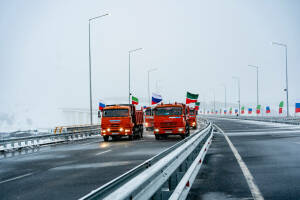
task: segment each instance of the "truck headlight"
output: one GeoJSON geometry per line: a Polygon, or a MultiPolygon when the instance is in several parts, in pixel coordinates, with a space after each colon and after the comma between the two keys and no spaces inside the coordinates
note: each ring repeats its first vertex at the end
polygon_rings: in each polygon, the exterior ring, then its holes
{"type": "Polygon", "coordinates": [[[179,133],[180,132],[184,131],[184,128],[178,128],[179,133]]]}
{"type": "Polygon", "coordinates": [[[130,132],[130,129],[125,129],[126,134],[128,132],[130,132]]]}
{"type": "Polygon", "coordinates": [[[103,133],[106,133],[106,130],[102,130],[103,133]]]}
{"type": "Polygon", "coordinates": [[[155,132],[159,132],[159,129],[154,129],[155,132]]]}
{"type": "Polygon", "coordinates": [[[194,122],[193,121],[192,126],[195,126],[196,123],[194,122]]]}
{"type": "Polygon", "coordinates": [[[118,129],[122,132],[124,129],[122,128],[118,129]]]}
{"type": "Polygon", "coordinates": [[[110,132],[110,128],[107,128],[107,131],[110,132]]]}

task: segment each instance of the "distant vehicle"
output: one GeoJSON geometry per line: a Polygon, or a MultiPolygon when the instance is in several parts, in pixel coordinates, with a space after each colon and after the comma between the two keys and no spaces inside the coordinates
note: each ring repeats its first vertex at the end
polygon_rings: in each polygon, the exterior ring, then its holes
{"type": "Polygon", "coordinates": [[[189,124],[191,128],[196,129],[197,129],[197,122],[196,118],[197,114],[197,110],[190,108],[189,111],[189,124]]]}
{"type": "Polygon", "coordinates": [[[154,111],[154,131],[155,137],[158,141],[161,137],[166,137],[169,135],[180,135],[183,139],[188,136],[189,136],[190,132],[189,128],[190,130],[188,119],[188,108],[189,107],[184,104],[180,103],[176,103],[172,104],[162,104],[158,105],[153,109],[154,111]]]}
{"type": "Polygon", "coordinates": [[[122,137],[128,137],[130,141],[136,138],[143,138],[143,126],[144,118],[142,110],[136,110],[135,105],[129,104],[121,104],[119,105],[109,105],[104,108],[102,112],[101,127],[101,134],[103,137],[104,141],[108,141],[110,136],[114,141],[122,137]]]}
{"type": "Polygon", "coordinates": [[[147,107],[145,110],[145,121],[144,126],[146,129],[147,130],[153,130],[154,128],[154,124],[153,109],[151,107],[147,107]]]}

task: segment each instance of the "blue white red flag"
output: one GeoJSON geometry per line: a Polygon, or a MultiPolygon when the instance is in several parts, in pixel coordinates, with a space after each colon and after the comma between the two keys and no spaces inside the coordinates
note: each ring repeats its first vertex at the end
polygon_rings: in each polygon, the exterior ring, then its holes
{"type": "Polygon", "coordinates": [[[99,102],[99,110],[103,110],[103,109],[106,105],[103,103],[99,102]]]}
{"type": "Polygon", "coordinates": [[[154,93],[152,93],[152,105],[157,104],[162,101],[162,96],[158,94],[154,93]]]}
{"type": "Polygon", "coordinates": [[[295,113],[299,113],[300,111],[300,103],[295,103],[295,113]]]}

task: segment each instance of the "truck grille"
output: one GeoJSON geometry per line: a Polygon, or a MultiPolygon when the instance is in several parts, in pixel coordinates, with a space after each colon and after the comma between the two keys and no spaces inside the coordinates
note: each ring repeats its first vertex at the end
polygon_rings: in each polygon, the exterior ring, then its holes
{"type": "Polygon", "coordinates": [[[160,125],[160,127],[173,127],[177,125],[177,123],[175,122],[161,122],[160,125]]]}
{"type": "Polygon", "coordinates": [[[111,124],[111,127],[120,127],[120,124],[111,124]]]}

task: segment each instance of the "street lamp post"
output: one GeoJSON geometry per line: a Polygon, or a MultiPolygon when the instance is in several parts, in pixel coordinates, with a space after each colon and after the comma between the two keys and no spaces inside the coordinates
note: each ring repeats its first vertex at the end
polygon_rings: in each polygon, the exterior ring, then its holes
{"type": "Polygon", "coordinates": [[[146,72],[148,72],[148,95],[149,105],[151,105],[150,92],[150,72],[156,71],[157,69],[158,68],[154,68],[150,69],[146,72]]]}
{"type": "Polygon", "coordinates": [[[135,49],[128,51],[129,57],[129,98],[128,96],[129,99],[128,100],[130,105],[131,88],[131,84],[130,86],[131,82],[131,78],[130,80],[131,76],[130,69],[131,71],[130,64],[131,59],[130,61],[131,55],[131,53],[141,50],[142,50],[142,48],[138,48],[136,49],[135,49]]]}
{"type": "Polygon", "coordinates": [[[239,110],[239,116],[240,114],[240,78],[238,77],[234,77],[236,76],[232,77],[233,79],[237,80],[238,84],[238,96],[239,110]]]}
{"type": "Polygon", "coordinates": [[[258,71],[259,67],[254,65],[249,65],[247,66],[252,67],[256,69],[257,75],[257,107],[259,104],[259,80],[258,71]]]}
{"type": "Polygon", "coordinates": [[[288,72],[287,57],[287,45],[282,43],[272,42],[273,46],[274,45],[280,46],[285,48],[286,64],[286,86],[285,90],[286,92],[286,96],[287,112],[287,117],[289,117],[289,107],[288,92],[288,72]]]}
{"type": "Polygon", "coordinates": [[[90,94],[90,122],[91,126],[93,124],[92,109],[92,89],[91,72],[91,63],[92,65],[91,60],[91,40],[90,27],[91,21],[96,20],[94,19],[98,19],[105,16],[109,15],[107,12],[106,14],[95,17],[89,19],[89,78],[90,94]]]}

